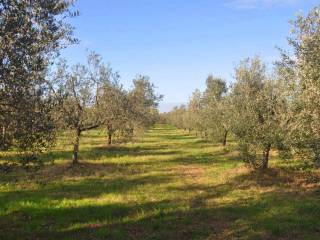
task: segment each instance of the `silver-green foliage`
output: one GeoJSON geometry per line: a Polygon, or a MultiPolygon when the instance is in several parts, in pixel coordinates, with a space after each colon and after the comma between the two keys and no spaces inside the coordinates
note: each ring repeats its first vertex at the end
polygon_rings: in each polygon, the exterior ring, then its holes
{"type": "Polygon", "coordinates": [[[204,127],[207,134],[211,139],[222,142],[223,145],[226,145],[227,141],[227,136],[231,129],[231,105],[229,96],[227,94],[228,89],[226,82],[222,79],[213,77],[211,74],[206,81],[206,89],[203,94],[202,103],[203,106],[202,111],[202,115],[204,127]]]}
{"type": "Polygon", "coordinates": [[[72,37],[72,29],[65,21],[66,18],[76,15],[70,11],[71,1],[58,0],[40,1],[5,0],[0,2],[0,125],[1,129],[0,138],[0,148],[16,147],[20,150],[33,153],[42,151],[50,147],[54,141],[54,125],[51,117],[52,101],[46,76],[46,72],[53,58],[58,54],[59,50],[68,44],[76,42],[72,37]]]}
{"type": "Polygon", "coordinates": [[[276,81],[267,73],[265,64],[257,57],[250,59],[246,59],[240,62],[236,69],[236,82],[233,87],[232,91],[233,107],[233,131],[238,139],[240,152],[245,161],[254,167],[259,168],[267,168],[270,151],[272,147],[276,147],[284,151],[283,141],[285,137],[281,125],[281,117],[283,106],[283,100],[279,94],[280,90],[276,81]]]}
{"type": "Polygon", "coordinates": [[[100,56],[93,52],[88,55],[87,64],[78,64],[71,67],[67,65],[66,61],[62,60],[58,65],[55,77],[55,92],[58,103],[56,107],[55,115],[56,121],[59,125],[61,129],[71,129],[74,133],[74,139],[73,162],[78,163],[78,157],[79,143],[81,132],[99,127],[103,121],[103,116],[100,111],[100,104],[99,91],[105,81],[109,80],[110,69],[104,65],[100,56]]]}
{"type": "Polygon", "coordinates": [[[306,16],[299,15],[296,20],[292,22],[293,28],[292,34],[289,38],[289,43],[293,50],[293,56],[286,53],[282,52],[282,58],[278,65],[281,78],[287,84],[286,93],[290,103],[287,122],[290,132],[290,143],[294,148],[303,158],[308,160],[312,159],[315,163],[320,164],[320,7],[316,7],[306,16]]]}

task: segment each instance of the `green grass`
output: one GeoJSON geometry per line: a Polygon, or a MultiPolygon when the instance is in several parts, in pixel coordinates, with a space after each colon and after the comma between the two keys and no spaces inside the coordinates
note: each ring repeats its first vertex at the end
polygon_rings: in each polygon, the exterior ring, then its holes
{"type": "MultiPolygon", "coordinates": [[[[318,180],[314,172],[306,174],[298,170],[290,170],[295,163],[290,162],[278,164],[271,162],[272,170],[262,173],[254,173],[245,168],[234,149],[233,142],[226,150],[216,144],[209,143],[169,126],[157,125],[135,144],[118,145],[110,148],[105,145],[106,139],[102,131],[92,131],[83,135],[80,148],[80,166],[70,167],[71,152],[66,135],[62,136],[55,150],[43,157],[48,164],[39,171],[26,171],[20,168],[8,174],[0,173],[0,239],[320,239],[320,194],[318,180]]],[[[14,153],[0,156],[1,161],[14,159],[14,153]]]]}

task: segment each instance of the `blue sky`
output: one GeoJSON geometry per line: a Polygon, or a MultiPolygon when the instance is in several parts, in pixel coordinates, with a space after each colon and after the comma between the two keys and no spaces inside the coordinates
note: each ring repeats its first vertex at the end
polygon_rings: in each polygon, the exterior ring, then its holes
{"type": "Polygon", "coordinates": [[[72,64],[84,60],[86,55],[86,49],[93,50],[102,55],[105,62],[110,63],[112,67],[120,72],[122,82],[126,88],[131,87],[131,81],[138,74],[148,75],[156,86],[159,93],[164,94],[165,98],[160,107],[162,111],[168,110],[174,105],[186,102],[195,88],[204,89],[205,79],[209,73],[224,78],[229,82],[233,82],[233,71],[235,64],[244,58],[258,54],[270,65],[279,55],[276,46],[287,48],[286,38],[291,28],[289,22],[300,10],[304,13],[318,4],[320,0],[89,0],[78,0],[75,6],[80,12],[80,16],[71,20],[72,25],[76,27],[75,36],[82,41],[79,45],[70,47],[62,52],[62,56],[67,58],[72,64]]]}

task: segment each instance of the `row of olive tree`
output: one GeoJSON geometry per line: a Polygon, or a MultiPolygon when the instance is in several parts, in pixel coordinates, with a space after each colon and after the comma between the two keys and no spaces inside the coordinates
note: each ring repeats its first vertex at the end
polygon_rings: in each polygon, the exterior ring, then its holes
{"type": "Polygon", "coordinates": [[[74,2],[69,0],[31,1],[0,1],[0,135],[0,150],[15,149],[32,158],[38,153],[46,150],[54,145],[57,132],[63,130],[70,130],[74,133],[73,140],[73,163],[77,163],[80,137],[83,131],[101,127],[106,129],[108,137],[108,143],[111,144],[113,135],[117,132],[128,139],[139,129],[145,129],[155,122],[157,115],[157,106],[162,97],[155,93],[155,88],[147,76],[138,76],[133,82],[133,89],[125,90],[119,82],[119,74],[103,63],[101,57],[93,52],[89,54],[86,64],[79,64],[70,67],[65,60],[61,60],[55,65],[60,49],[79,41],[73,37],[73,28],[65,22],[66,18],[76,16],[77,12],[71,10],[74,2]]]}
{"type": "Polygon", "coordinates": [[[136,130],[148,128],[157,120],[158,113],[157,109],[158,103],[163,96],[156,94],[154,86],[146,76],[139,76],[133,80],[133,87],[130,91],[125,90],[119,82],[119,74],[103,63],[100,56],[93,52],[88,55],[88,60],[86,64],[78,64],[72,67],[68,66],[65,60],[61,60],[55,73],[52,82],[52,86],[54,97],[57,101],[56,107],[53,113],[54,118],[60,129],[64,130],[68,129],[74,131],[73,163],[78,163],[78,158],[79,144],[81,132],[101,127],[105,128],[107,132],[109,146],[112,142],[112,136],[116,132],[127,138],[131,138],[136,130]]]}
{"type": "Polygon", "coordinates": [[[243,60],[235,67],[235,82],[228,88],[226,82],[222,79],[209,76],[206,82],[206,88],[204,92],[195,90],[187,106],[177,107],[165,115],[166,119],[178,127],[195,131],[207,138],[221,141],[223,145],[227,145],[227,138],[230,133],[237,138],[239,143],[239,149],[243,159],[253,167],[264,169],[268,167],[269,154],[272,148],[278,150],[281,157],[290,157],[296,153],[316,165],[320,165],[320,7],[315,7],[306,17],[300,16],[293,22],[293,32],[289,39],[289,44],[293,49],[292,54],[281,51],[281,59],[274,66],[271,72],[267,70],[266,66],[259,57],[243,60]]]}

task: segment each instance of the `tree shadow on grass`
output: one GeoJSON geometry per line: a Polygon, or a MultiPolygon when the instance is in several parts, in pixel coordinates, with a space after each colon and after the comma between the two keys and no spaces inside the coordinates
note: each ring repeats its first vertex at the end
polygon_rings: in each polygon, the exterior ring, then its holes
{"type": "MultiPolygon", "coordinates": [[[[205,167],[210,164],[219,164],[223,165],[230,162],[230,156],[223,152],[219,152],[211,154],[207,153],[177,157],[178,151],[172,150],[166,152],[163,145],[142,147],[131,150],[126,148],[121,150],[115,148],[114,152],[109,157],[129,156],[134,157],[153,155],[155,151],[162,155],[173,156],[163,161],[151,160],[120,164],[88,161],[74,168],[56,166],[56,171],[51,172],[56,180],[64,176],[76,179],[54,184],[40,183],[44,186],[37,190],[8,191],[0,193],[0,239],[34,239],[180,239],[315,239],[320,239],[319,216],[320,196],[316,191],[306,191],[290,188],[292,182],[279,173],[268,172],[261,174],[253,173],[239,174],[224,183],[210,186],[194,183],[180,187],[170,185],[167,190],[177,192],[169,195],[178,197],[164,200],[150,200],[159,196],[153,196],[138,203],[123,200],[123,203],[102,203],[98,201],[101,195],[114,193],[121,198],[131,191],[137,191],[150,184],[154,188],[163,183],[170,183],[178,174],[166,172],[162,165],[178,166],[183,165],[201,165],[205,167]],[[140,176],[135,173],[146,166],[162,170],[164,174],[140,176]],[[246,192],[248,189],[257,187],[260,191],[246,192]],[[88,199],[97,198],[96,202],[86,202],[88,199]],[[243,191],[243,195],[235,195],[238,191],[243,191]],[[78,180],[82,176],[90,178],[78,180]],[[180,196],[188,196],[181,200],[180,196]],[[226,203],[220,200],[226,198],[226,203]],[[113,174],[109,179],[108,174],[113,174]]],[[[94,157],[91,149],[84,149],[84,156],[89,159],[97,160],[105,156],[108,149],[103,149],[94,157]]],[[[200,147],[203,142],[196,143],[191,147],[200,147]]],[[[236,163],[240,160],[235,157],[231,162],[236,163]]]]}
{"type": "Polygon", "coordinates": [[[97,198],[104,194],[114,193],[121,194],[142,186],[149,184],[156,186],[162,183],[169,183],[175,175],[168,174],[128,178],[124,177],[109,179],[96,178],[50,186],[34,191],[21,191],[1,193],[0,204],[4,210],[9,207],[9,203],[14,205],[17,210],[6,215],[2,215],[0,221],[0,238],[7,239],[18,239],[22,235],[27,239],[174,239],[318,239],[320,235],[320,230],[318,222],[320,215],[320,195],[315,191],[305,191],[301,189],[292,189],[290,181],[275,169],[268,172],[248,172],[234,176],[224,183],[211,186],[193,183],[189,185],[178,187],[169,186],[168,191],[176,191],[175,196],[188,196],[189,192],[198,193],[186,200],[175,199],[160,201],[152,201],[141,203],[127,203],[93,204],[82,206],[67,206],[55,207],[55,202],[92,198],[97,198]],[[233,191],[245,191],[253,187],[259,187],[260,191],[248,192],[241,196],[233,195],[233,191]],[[221,202],[224,197],[230,198],[232,195],[233,200],[225,203],[221,202]],[[215,200],[220,200],[219,204],[212,204],[215,200]]]}
{"type": "Polygon", "coordinates": [[[228,153],[218,152],[216,153],[206,153],[190,155],[183,156],[174,158],[169,160],[171,162],[176,164],[189,165],[203,165],[222,164],[236,164],[241,163],[241,160],[239,156],[235,154],[231,155],[228,155],[228,153]]]}
{"type": "MultiPolygon", "coordinates": [[[[75,207],[49,208],[23,207],[18,211],[2,217],[0,221],[1,226],[0,237],[7,239],[16,239],[21,233],[28,239],[164,239],[168,240],[172,239],[318,239],[320,235],[318,220],[320,216],[319,201],[314,195],[308,194],[297,196],[295,192],[285,191],[273,191],[259,194],[259,198],[250,197],[236,199],[232,202],[216,205],[192,205],[188,208],[180,208],[184,203],[174,200],[152,201],[139,204],[130,203],[124,204],[115,203],[102,205],[94,205],[75,207]]],[[[223,192],[220,185],[206,190],[209,195],[201,195],[200,198],[212,199],[222,197],[234,189],[227,187],[223,192]]],[[[191,202],[197,202],[199,197],[197,195],[191,202]]]]}
{"type": "MultiPolygon", "coordinates": [[[[120,146],[116,145],[110,146],[105,146],[101,146],[83,149],[80,149],[79,155],[80,159],[87,160],[96,160],[102,158],[116,158],[125,156],[130,157],[146,156],[150,155],[152,156],[171,155],[181,153],[181,151],[177,150],[166,151],[166,146],[120,146]]],[[[73,153],[69,152],[60,151],[58,152],[54,152],[49,155],[47,159],[59,159],[63,158],[67,160],[66,154],[68,154],[70,160],[73,153]]]]}
{"type": "Polygon", "coordinates": [[[189,140],[193,140],[197,139],[197,138],[188,134],[161,134],[163,135],[159,135],[158,138],[168,140],[168,141],[173,140],[178,140],[182,141],[189,140]]]}
{"type": "MultiPolygon", "coordinates": [[[[117,158],[127,156],[127,157],[150,156],[158,156],[173,155],[181,153],[181,151],[177,150],[166,151],[166,146],[144,146],[146,147],[136,146],[132,147],[126,146],[99,146],[97,147],[93,147],[84,149],[80,149],[79,156],[80,161],[83,160],[97,160],[103,158],[117,158]]],[[[70,163],[72,158],[72,150],[54,150],[39,156],[39,160],[45,163],[52,162],[59,160],[70,160],[70,163]]],[[[18,156],[14,155],[0,155],[0,161],[19,162],[18,156]]]]}
{"type": "Polygon", "coordinates": [[[125,156],[129,157],[148,156],[153,156],[172,155],[181,153],[181,151],[177,150],[172,150],[166,151],[166,147],[160,146],[146,146],[142,147],[138,146],[133,147],[119,146],[112,146],[110,147],[106,146],[102,146],[100,147],[94,148],[82,151],[82,157],[85,159],[95,159],[103,157],[108,158],[122,157],[125,156]]]}
{"type": "Polygon", "coordinates": [[[0,205],[3,210],[14,203],[19,204],[24,202],[28,202],[36,205],[45,202],[49,203],[56,200],[60,201],[64,199],[72,200],[76,200],[90,198],[97,198],[104,194],[122,194],[135,189],[140,188],[145,185],[157,185],[170,182],[173,176],[169,174],[156,174],[158,175],[125,177],[125,176],[110,179],[106,178],[93,178],[80,181],[68,181],[64,183],[45,185],[36,190],[25,190],[2,192],[0,195],[0,205]]]}
{"type": "Polygon", "coordinates": [[[168,163],[167,160],[159,160],[157,156],[168,156],[168,159],[174,158],[182,152],[175,150],[168,151],[160,149],[156,151],[150,148],[144,148],[140,147],[133,150],[129,150],[126,148],[117,148],[113,147],[111,151],[103,148],[100,149],[83,151],[79,161],[81,162],[75,166],[71,165],[71,161],[67,157],[63,159],[66,156],[67,152],[56,152],[47,157],[47,162],[53,161],[54,159],[65,160],[65,162],[60,162],[56,164],[47,164],[36,171],[28,171],[18,165],[15,167],[14,171],[7,173],[0,177],[0,183],[13,183],[25,181],[36,181],[36,183],[45,184],[64,178],[77,177],[84,178],[94,176],[104,177],[110,174],[117,174],[126,176],[130,176],[148,172],[154,170],[161,170],[164,163],[168,163]],[[127,161],[113,161],[122,157],[127,157],[127,161]],[[139,160],[140,155],[144,157],[143,160],[139,160]]]}

